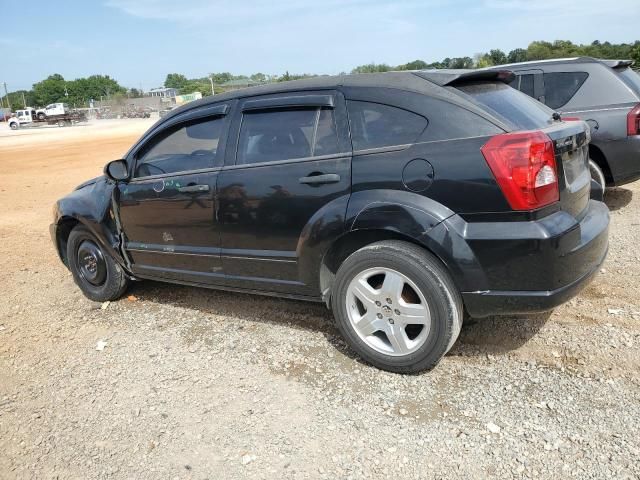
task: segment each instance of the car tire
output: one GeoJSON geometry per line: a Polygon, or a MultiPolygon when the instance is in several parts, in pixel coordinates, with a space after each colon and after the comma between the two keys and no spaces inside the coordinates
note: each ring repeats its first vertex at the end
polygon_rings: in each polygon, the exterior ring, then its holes
{"type": "Polygon", "coordinates": [[[602,170],[596,162],[589,158],[589,169],[591,176],[591,178],[601,185],[603,190],[603,192],[606,187],[606,180],[604,174],[602,170]]]}
{"type": "Polygon", "coordinates": [[[19,128],[19,124],[15,122],[11,122],[9,125],[12,130],[17,130],[19,128]]]}
{"type": "Polygon", "coordinates": [[[336,276],[331,303],[337,326],[350,347],[365,361],[380,369],[398,373],[413,373],[433,368],[454,344],[460,332],[463,316],[463,306],[461,297],[450,275],[440,260],[424,249],[407,242],[393,240],[378,242],[364,247],[350,255],[339,268],[336,276]]]}
{"type": "Polygon", "coordinates": [[[67,241],[67,253],[68,265],[72,273],[75,282],[86,297],[94,301],[101,302],[115,300],[122,296],[128,287],[129,281],[121,266],[107,253],[94,236],[85,226],[79,225],[72,230],[67,241]]]}

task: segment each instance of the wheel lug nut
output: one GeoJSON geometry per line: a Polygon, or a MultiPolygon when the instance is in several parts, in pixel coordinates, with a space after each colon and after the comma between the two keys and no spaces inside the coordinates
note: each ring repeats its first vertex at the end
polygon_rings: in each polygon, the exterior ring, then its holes
{"type": "Polygon", "coordinates": [[[376,306],[381,306],[381,302],[379,301],[377,301],[375,302],[376,306]]]}
{"type": "Polygon", "coordinates": [[[395,309],[394,312],[396,315],[400,315],[402,313],[397,309],[395,309]]]}
{"type": "Polygon", "coordinates": [[[391,298],[387,298],[386,301],[388,304],[392,304],[392,302],[391,298]]]}
{"type": "Polygon", "coordinates": [[[382,319],[383,315],[380,313],[378,313],[377,316],[377,318],[382,319]]]}
{"type": "Polygon", "coordinates": [[[393,318],[389,318],[388,320],[389,324],[394,324],[394,322],[393,318]]]}

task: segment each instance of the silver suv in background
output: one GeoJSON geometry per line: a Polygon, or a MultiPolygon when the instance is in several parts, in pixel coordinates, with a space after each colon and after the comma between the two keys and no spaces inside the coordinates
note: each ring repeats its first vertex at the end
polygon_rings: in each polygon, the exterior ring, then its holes
{"type": "Polygon", "coordinates": [[[591,126],[592,140],[589,148],[591,177],[603,186],[618,186],[640,179],[640,75],[631,68],[633,62],[629,60],[603,60],[586,57],[557,59],[525,62],[498,66],[490,69],[508,69],[517,74],[511,86],[536,99],[558,112],[564,120],[578,119],[586,121],[591,126]]]}

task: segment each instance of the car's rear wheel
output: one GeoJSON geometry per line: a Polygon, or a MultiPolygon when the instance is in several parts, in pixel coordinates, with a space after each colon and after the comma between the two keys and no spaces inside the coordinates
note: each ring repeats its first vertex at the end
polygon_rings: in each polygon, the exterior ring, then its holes
{"type": "Polygon", "coordinates": [[[460,331],[463,315],[461,298],[449,274],[440,261],[428,252],[410,243],[398,241],[383,241],[364,247],[348,257],[338,270],[332,297],[332,306],[338,327],[351,347],[366,361],[379,368],[395,372],[417,372],[434,367],[455,342],[460,331]]]}
{"type": "Polygon", "coordinates": [[[67,241],[67,254],[68,264],[74,278],[75,283],[79,286],[85,296],[92,300],[102,302],[119,298],[125,291],[129,282],[123,270],[103,248],[93,235],[86,227],[79,225],[72,230],[67,241]]]}
{"type": "Polygon", "coordinates": [[[606,181],[605,176],[602,169],[598,165],[596,162],[589,158],[589,169],[591,176],[591,178],[601,185],[603,190],[603,192],[606,187],[606,181]]]}

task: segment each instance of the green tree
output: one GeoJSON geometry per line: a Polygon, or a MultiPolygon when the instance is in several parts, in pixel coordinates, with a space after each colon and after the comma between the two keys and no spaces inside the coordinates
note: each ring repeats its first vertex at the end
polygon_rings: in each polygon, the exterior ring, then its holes
{"type": "Polygon", "coordinates": [[[507,62],[510,63],[514,63],[523,62],[528,60],[527,51],[526,49],[518,48],[515,49],[510,51],[507,57],[507,62]]]}
{"type": "Polygon", "coordinates": [[[167,74],[164,84],[165,87],[168,88],[182,89],[185,85],[187,83],[187,79],[184,75],[176,73],[167,74]]]}
{"type": "Polygon", "coordinates": [[[386,64],[379,64],[371,63],[369,64],[361,65],[354,68],[351,72],[352,74],[367,73],[387,72],[392,70],[392,67],[386,64]]]}
{"type": "Polygon", "coordinates": [[[488,55],[489,59],[490,57],[491,65],[501,65],[507,63],[507,56],[502,50],[498,49],[493,49],[489,51],[488,55]]]}
{"type": "Polygon", "coordinates": [[[46,79],[33,85],[34,102],[36,106],[46,106],[47,104],[64,101],[66,100],[65,93],[66,83],[62,75],[58,74],[53,74],[46,79]]]}
{"type": "Polygon", "coordinates": [[[475,60],[475,64],[476,68],[484,68],[489,67],[494,65],[492,58],[489,54],[478,54],[475,60]]]}
{"type": "Polygon", "coordinates": [[[406,63],[407,64],[400,65],[396,67],[396,70],[421,70],[429,68],[429,64],[428,64],[422,60],[414,60],[414,61],[406,63]]]}
{"type": "Polygon", "coordinates": [[[265,74],[261,73],[255,73],[251,75],[250,78],[253,82],[262,83],[267,81],[267,77],[265,74]]]}
{"type": "Polygon", "coordinates": [[[140,98],[143,96],[143,92],[142,91],[135,88],[132,88],[127,91],[127,96],[130,98],[140,98]]]}
{"type": "Polygon", "coordinates": [[[450,60],[450,64],[448,68],[457,69],[468,69],[473,68],[474,64],[473,59],[469,57],[461,57],[459,58],[454,58],[450,60]]]}

